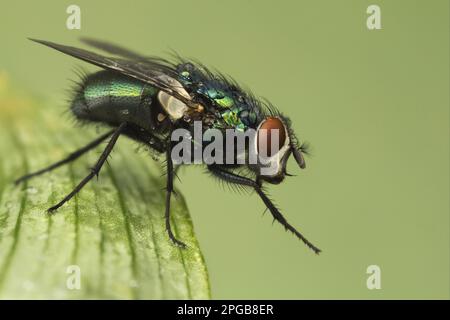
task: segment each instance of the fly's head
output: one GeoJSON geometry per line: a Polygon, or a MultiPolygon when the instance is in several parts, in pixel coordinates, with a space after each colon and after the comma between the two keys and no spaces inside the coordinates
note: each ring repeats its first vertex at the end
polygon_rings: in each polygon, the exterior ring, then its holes
{"type": "Polygon", "coordinates": [[[305,145],[299,145],[298,141],[291,127],[290,119],[281,115],[271,115],[264,118],[259,124],[256,130],[256,138],[253,150],[257,155],[257,165],[253,166],[259,180],[274,184],[278,184],[284,180],[285,176],[290,176],[286,171],[288,158],[292,155],[300,168],[304,169],[306,166],[304,155],[307,151],[305,145]]]}

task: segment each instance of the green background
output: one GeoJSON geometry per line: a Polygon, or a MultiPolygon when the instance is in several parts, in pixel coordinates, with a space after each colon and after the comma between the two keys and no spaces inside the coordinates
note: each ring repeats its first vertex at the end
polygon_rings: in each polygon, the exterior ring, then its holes
{"type": "Polygon", "coordinates": [[[33,94],[47,98],[63,110],[70,79],[77,79],[72,70],[77,65],[93,70],[83,63],[28,41],[25,37],[35,37],[66,44],[79,45],[78,36],[88,36],[115,42],[147,54],[166,56],[170,47],[186,57],[192,57],[229,74],[258,94],[266,97],[291,118],[298,136],[311,142],[314,155],[307,160],[307,170],[300,171],[291,159],[288,170],[296,176],[268,189],[287,219],[323,250],[323,254],[316,256],[294,237],[272,221],[256,195],[238,194],[227,188],[223,188],[199,167],[186,168],[181,174],[178,186],[186,197],[210,274],[213,298],[338,299],[449,298],[449,1],[319,1],[191,0],[182,1],[2,1],[0,5],[0,70],[6,71],[12,82],[33,94]],[[369,31],[366,27],[366,8],[374,2],[382,8],[382,30],[369,31]],[[82,21],[81,30],[66,30],[66,7],[77,3],[81,8],[82,21]],[[380,265],[382,290],[368,290],[366,268],[373,264],[380,265]]]}

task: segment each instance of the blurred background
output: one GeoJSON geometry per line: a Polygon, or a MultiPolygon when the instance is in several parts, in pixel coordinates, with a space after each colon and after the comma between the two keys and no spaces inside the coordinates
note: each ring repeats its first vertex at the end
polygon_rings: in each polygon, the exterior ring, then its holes
{"type": "Polygon", "coordinates": [[[374,1],[359,0],[337,1],[213,1],[207,0],[171,1],[18,1],[3,1],[0,7],[0,71],[7,74],[13,85],[45,99],[62,110],[66,107],[68,79],[78,79],[73,70],[77,65],[89,70],[96,70],[84,63],[28,41],[28,36],[71,45],[81,45],[77,39],[82,35],[114,42],[146,54],[167,57],[171,48],[186,57],[193,57],[232,76],[255,93],[267,98],[291,119],[298,137],[312,144],[312,156],[307,159],[307,170],[300,171],[292,160],[287,169],[296,176],[268,189],[288,220],[324,251],[317,257],[301,243],[277,224],[272,225],[270,214],[262,215],[265,207],[256,195],[241,195],[222,187],[199,167],[186,168],[182,171],[178,185],[186,197],[197,235],[209,269],[213,299],[334,299],[449,298],[449,1],[375,1],[381,8],[382,30],[368,30],[366,9],[374,1]],[[66,29],[67,7],[76,3],[81,9],[81,30],[66,29]],[[366,270],[372,264],[381,268],[381,290],[368,290],[366,270]]]}

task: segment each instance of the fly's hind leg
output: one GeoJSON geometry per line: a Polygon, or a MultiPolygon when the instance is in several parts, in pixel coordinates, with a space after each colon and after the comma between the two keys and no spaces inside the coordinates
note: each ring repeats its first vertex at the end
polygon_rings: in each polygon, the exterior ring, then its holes
{"type": "Polygon", "coordinates": [[[111,138],[94,167],[92,168],[90,173],[62,200],[59,203],[48,209],[49,214],[50,213],[56,210],[69,200],[75,195],[94,177],[98,175],[103,165],[106,161],[120,135],[126,127],[126,123],[123,123],[113,131],[111,138]]]}
{"type": "Polygon", "coordinates": [[[90,150],[96,147],[114,133],[115,128],[99,137],[82,148],[70,154],[65,158],[49,166],[42,169],[25,175],[14,181],[16,185],[29,179],[33,177],[38,176],[45,173],[53,170],[63,165],[71,162],[75,160],[90,150]]]}

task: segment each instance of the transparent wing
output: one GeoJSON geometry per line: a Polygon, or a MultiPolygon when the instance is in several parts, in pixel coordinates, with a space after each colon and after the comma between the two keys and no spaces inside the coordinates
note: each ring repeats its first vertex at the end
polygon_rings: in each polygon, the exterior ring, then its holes
{"type": "Polygon", "coordinates": [[[127,59],[112,57],[106,57],[87,50],[58,44],[44,40],[30,39],[35,42],[39,43],[71,56],[105,69],[113,70],[147,83],[165,92],[186,104],[187,106],[195,108],[194,104],[180,83],[174,79],[176,73],[172,68],[157,61],[153,61],[147,58],[143,61],[143,56],[117,46],[96,40],[89,40],[91,45],[114,54],[119,54],[123,56],[127,56],[127,59]]]}
{"type": "Polygon", "coordinates": [[[79,39],[83,42],[83,43],[111,54],[121,56],[125,58],[141,61],[145,61],[149,58],[137,53],[132,51],[121,46],[104,41],[90,38],[83,37],[79,39]]]}

